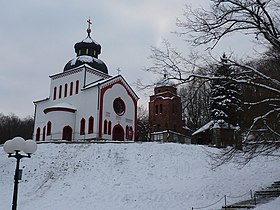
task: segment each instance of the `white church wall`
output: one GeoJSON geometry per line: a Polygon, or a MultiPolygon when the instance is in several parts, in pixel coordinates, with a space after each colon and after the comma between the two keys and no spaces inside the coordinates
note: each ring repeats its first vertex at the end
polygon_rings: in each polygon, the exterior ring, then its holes
{"type": "MultiPolygon", "coordinates": [[[[112,86],[112,88],[107,89],[105,93],[104,92],[103,103],[103,114],[102,112],[103,119],[103,123],[105,119],[111,120],[112,122],[112,131],[114,127],[114,126],[118,124],[120,124],[124,130],[125,133],[126,131],[126,126],[131,126],[134,132],[135,126],[135,118],[134,120],[135,112],[135,106],[133,100],[130,95],[128,95],[126,88],[122,85],[118,83],[112,86]],[[123,115],[119,116],[114,110],[113,105],[113,101],[119,97],[124,101],[126,110],[125,111],[123,115]],[[111,117],[105,117],[109,115],[111,117]]],[[[103,133],[104,138],[112,138],[112,135],[107,135],[103,133]]]]}

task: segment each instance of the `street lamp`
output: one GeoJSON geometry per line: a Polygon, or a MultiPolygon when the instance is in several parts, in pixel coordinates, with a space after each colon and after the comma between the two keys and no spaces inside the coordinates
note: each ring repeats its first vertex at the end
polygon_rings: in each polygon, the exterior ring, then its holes
{"type": "Polygon", "coordinates": [[[4,144],[4,150],[8,155],[9,158],[12,157],[16,158],[17,162],[16,163],[16,168],[14,178],[14,188],[13,197],[12,210],[16,210],[17,208],[17,202],[18,186],[18,182],[20,174],[20,170],[19,167],[20,163],[20,159],[25,158],[31,158],[31,154],[33,154],[37,149],[37,145],[35,141],[31,139],[27,140],[25,140],[21,137],[16,137],[11,140],[6,141],[4,144]],[[28,155],[21,154],[22,151],[28,155]]]}

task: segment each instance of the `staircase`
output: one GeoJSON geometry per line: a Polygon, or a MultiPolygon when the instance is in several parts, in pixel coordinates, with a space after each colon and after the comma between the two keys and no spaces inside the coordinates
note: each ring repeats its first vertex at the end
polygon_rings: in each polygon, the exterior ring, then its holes
{"type": "Polygon", "coordinates": [[[234,210],[251,209],[255,208],[256,205],[266,203],[274,199],[279,196],[280,196],[280,181],[277,181],[267,188],[255,192],[253,197],[251,199],[245,200],[244,201],[229,205],[226,205],[221,208],[224,210],[234,210]]]}

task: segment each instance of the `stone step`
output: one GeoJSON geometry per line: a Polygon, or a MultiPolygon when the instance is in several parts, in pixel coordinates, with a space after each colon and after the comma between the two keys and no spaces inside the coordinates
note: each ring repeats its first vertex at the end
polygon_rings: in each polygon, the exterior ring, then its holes
{"type": "Polygon", "coordinates": [[[261,191],[257,191],[255,192],[255,196],[258,196],[256,197],[261,196],[276,197],[280,196],[280,191],[276,190],[263,190],[261,191]]]}

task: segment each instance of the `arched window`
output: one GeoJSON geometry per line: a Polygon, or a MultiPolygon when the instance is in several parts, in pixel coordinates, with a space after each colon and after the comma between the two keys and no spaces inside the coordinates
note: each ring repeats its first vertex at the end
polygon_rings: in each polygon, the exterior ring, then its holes
{"type": "Polygon", "coordinates": [[[56,100],[56,97],[57,87],[54,87],[53,92],[53,100],[56,100]]]}
{"type": "Polygon", "coordinates": [[[40,141],[40,127],[38,127],[36,131],[36,141],[40,141]]]}
{"type": "Polygon", "coordinates": [[[71,82],[70,85],[70,96],[74,95],[73,94],[73,82],[71,82]]]}
{"type": "Polygon", "coordinates": [[[160,113],[163,113],[163,107],[161,103],[160,106],[160,113]]]}
{"type": "Polygon", "coordinates": [[[133,139],[133,129],[130,125],[128,133],[128,139],[131,140],[133,139]]]}
{"type": "Polygon", "coordinates": [[[155,113],[158,114],[158,105],[156,105],[155,108],[155,113]]]}
{"type": "Polygon", "coordinates": [[[47,126],[47,136],[51,135],[51,123],[52,122],[48,121],[47,126]]]}
{"type": "Polygon", "coordinates": [[[76,88],[75,93],[78,94],[79,90],[79,80],[77,80],[76,83],[76,88]]]}
{"type": "Polygon", "coordinates": [[[126,129],[126,139],[128,139],[129,135],[129,128],[127,124],[126,129]]]}
{"type": "Polygon", "coordinates": [[[80,135],[84,135],[85,133],[85,120],[83,117],[80,122],[80,135]]]}
{"type": "Polygon", "coordinates": [[[67,92],[68,86],[69,85],[65,84],[64,89],[64,97],[67,97],[67,92]]]}
{"type": "Polygon", "coordinates": [[[103,130],[104,134],[107,134],[107,120],[105,120],[104,123],[104,132],[103,130]]]}
{"type": "Polygon", "coordinates": [[[62,94],[62,85],[60,85],[59,88],[59,98],[61,98],[62,94]]]}
{"type": "Polygon", "coordinates": [[[46,127],[44,125],[43,129],[43,133],[42,140],[45,141],[46,127]]]}
{"type": "Polygon", "coordinates": [[[110,120],[108,123],[108,134],[111,135],[112,124],[110,120]]]}
{"type": "Polygon", "coordinates": [[[88,133],[90,134],[93,133],[94,122],[94,118],[91,116],[89,119],[88,129],[88,133]]]}

